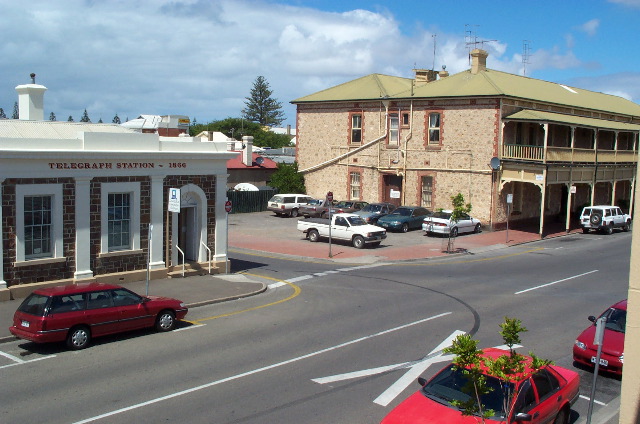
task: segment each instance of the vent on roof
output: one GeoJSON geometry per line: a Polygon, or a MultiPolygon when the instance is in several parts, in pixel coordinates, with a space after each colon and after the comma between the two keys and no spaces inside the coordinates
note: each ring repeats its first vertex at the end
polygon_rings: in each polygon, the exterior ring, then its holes
{"type": "Polygon", "coordinates": [[[572,93],[577,94],[579,94],[576,91],[569,87],[561,84],[559,84],[561,87],[572,93]]]}

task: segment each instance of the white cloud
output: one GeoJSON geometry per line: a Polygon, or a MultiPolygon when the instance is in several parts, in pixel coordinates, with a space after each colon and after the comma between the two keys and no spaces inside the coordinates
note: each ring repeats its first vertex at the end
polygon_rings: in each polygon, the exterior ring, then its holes
{"type": "Polygon", "coordinates": [[[598,19],[593,19],[586,22],[579,27],[580,30],[584,32],[588,35],[590,36],[594,36],[597,32],[598,28],[600,24],[600,20],[598,19]]]}
{"type": "Polygon", "coordinates": [[[629,7],[636,8],[640,8],[640,0],[607,0],[611,3],[621,4],[629,7]]]}

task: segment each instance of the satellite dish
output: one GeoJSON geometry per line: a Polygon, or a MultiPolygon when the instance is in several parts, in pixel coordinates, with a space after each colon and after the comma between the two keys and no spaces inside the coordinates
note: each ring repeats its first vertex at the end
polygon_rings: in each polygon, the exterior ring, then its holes
{"type": "Polygon", "coordinates": [[[259,191],[258,187],[255,186],[255,185],[248,183],[238,183],[234,188],[234,190],[239,191],[259,191]]]}
{"type": "Polygon", "coordinates": [[[255,161],[258,166],[262,166],[263,162],[264,162],[264,158],[260,156],[257,156],[255,160],[255,161]]]}
{"type": "Polygon", "coordinates": [[[494,170],[496,170],[500,168],[501,162],[499,158],[497,157],[493,157],[490,162],[490,167],[494,170]]]}

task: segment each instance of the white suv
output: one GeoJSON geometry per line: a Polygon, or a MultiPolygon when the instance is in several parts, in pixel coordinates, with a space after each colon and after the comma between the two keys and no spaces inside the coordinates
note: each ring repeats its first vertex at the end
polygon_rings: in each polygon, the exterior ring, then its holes
{"type": "Polygon", "coordinates": [[[299,208],[302,205],[306,204],[313,199],[309,196],[300,194],[276,194],[268,201],[267,208],[268,210],[273,212],[279,216],[284,216],[297,217],[299,208]]]}
{"type": "Polygon", "coordinates": [[[606,205],[602,206],[592,206],[584,207],[580,219],[580,224],[584,233],[588,233],[590,229],[602,231],[607,234],[612,234],[614,228],[619,228],[623,231],[629,231],[631,224],[631,217],[627,214],[623,213],[619,207],[606,205]]]}

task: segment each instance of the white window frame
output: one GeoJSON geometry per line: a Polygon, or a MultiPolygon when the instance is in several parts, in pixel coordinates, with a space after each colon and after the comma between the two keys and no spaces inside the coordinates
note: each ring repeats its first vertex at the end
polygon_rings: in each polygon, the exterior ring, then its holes
{"type": "Polygon", "coordinates": [[[140,249],[140,182],[129,182],[127,183],[101,183],[101,254],[121,252],[127,252],[140,249]],[[127,193],[131,195],[130,226],[130,249],[122,250],[109,250],[108,241],[108,199],[110,193],[127,193]]]}
{"type": "Polygon", "coordinates": [[[400,128],[400,118],[398,113],[391,113],[389,116],[389,128],[388,145],[396,148],[399,144],[400,128]]]}
{"type": "Polygon", "coordinates": [[[439,112],[430,112],[428,115],[428,136],[427,145],[441,145],[441,126],[442,114],[439,112]],[[436,115],[438,116],[438,126],[432,126],[432,116],[436,115]],[[438,137],[437,135],[437,140],[431,140],[432,131],[437,131],[438,137]]]}
{"type": "Polygon", "coordinates": [[[25,262],[43,260],[63,257],[63,184],[34,184],[24,185],[18,184],[16,188],[16,262],[25,262]],[[51,255],[42,257],[26,258],[25,249],[24,198],[30,196],[50,196],[52,199],[52,203],[51,255]]]}
{"type": "Polygon", "coordinates": [[[361,173],[357,172],[350,172],[350,200],[360,200],[362,195],[361,188],[361,173]]]}
{"type": "Polygon", "coordinates": [[[433,183],[434,179],[432,175],[422,175],[421,178],[421,207],[432,209],[433,207],[433,183]],[[429,204],[427,206],[425,200],[428,196],[429,200],[429,204]],[[425,180],[430,182],[429,186],[425,185],[425,180]]]}

